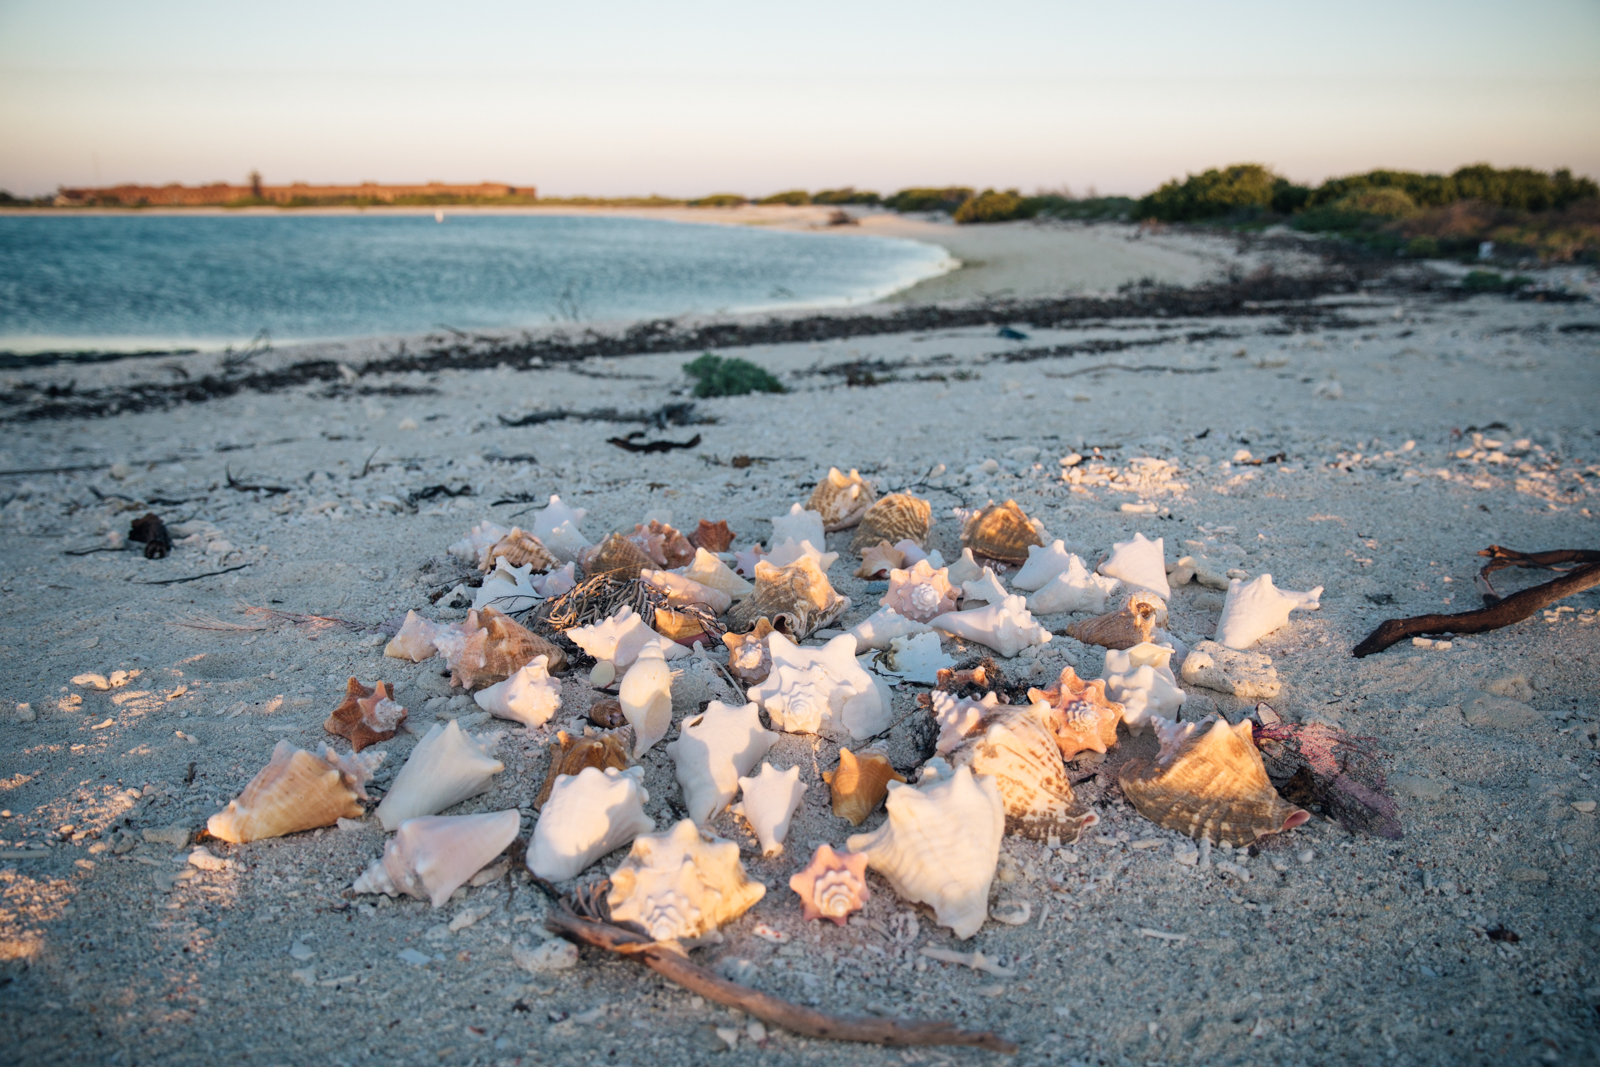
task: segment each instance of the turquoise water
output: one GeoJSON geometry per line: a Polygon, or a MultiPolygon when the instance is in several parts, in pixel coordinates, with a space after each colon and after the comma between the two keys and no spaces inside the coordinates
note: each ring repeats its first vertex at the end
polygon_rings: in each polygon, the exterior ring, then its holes
{"type": "Polygon", "coordinates": [[[274,343],[428,332],[444,327],[474,331],[805,306],[837,306],[874,300],[946,269],[944,250],[905,240],[616,218],[446,213],[444,222],[418,214],[181,216],[176,215],[0,216],[0,349],[14,351],[209,348],[244,342],[265,330],[274,343]]]}

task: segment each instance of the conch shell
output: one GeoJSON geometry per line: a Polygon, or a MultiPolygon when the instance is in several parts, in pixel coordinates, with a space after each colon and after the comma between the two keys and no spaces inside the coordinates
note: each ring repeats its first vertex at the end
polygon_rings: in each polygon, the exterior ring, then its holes
{"type": "Polygon", "coordinates": [[[974,775],[993,777],[1005,802],[1008,831],[1043,841],[1053,835],[1068,843],[1077,840],[1082,830],[1098,821],[1098,816],[1086,810],[1074,797],[1053,729],[1055,722],[1054,709],[1042,703],[1027,706],[1003,705],[993,707],[969,737],[949,750],[948,761],[955,767],[969,767],[974,775]]]}
{"type": "Polygon", "coordinates": [[[767,712],[775,729],[797,733],[817,733],[830,738],[873,736],[889,728],[890,699],[875,679],[858,663],[855,639],[847,633],[833,638],[823,647],[800,647],[777,632],[766,637],[773,667],[767,679],[746,693],[767,712]]]}
{"type": "Polygon", "coordinates": [[[906,554],[885,541],[881,541],[877,544],[864,549],[861,554],[862,562],[854,573],[855,577],[872,580],[888,577],[891,571],[905,568],[906,554]]]}
{"type": "Polygon", "coordinates": [[[652,518],[647,524],[637,524],[632,534],[626,536],[642,549],[658,567],[677,568],[687,565],[695,557],[695,547],[675,528],[652,518]]]}
{"type": "Polygon", "coordinates": [[[934,690],[929,695],[929,702],[935,721],[940,728],[935,747],[937,755],[945,755],[963,743],[964,739],[976,731],[987,716],[993,713],[999,704],[999,695],[993,692],[986,693],[981,699],[961,698],[948,691],[934,690]]]}
{"type": "Polygon", "coordinates": [[[388,657],[421,662],[434,656],[437,651],[435,640],[440,634],[452,628],[450,624],[440,624],[432,622],[421,616],[414,610],[410,610],[400,628],[385,647],[384,654],[388,657]]]}
{"type": "Polygon", "coordinates": [[[1097,568],[1102,575],[1118,579],[1131,589],[1148,591],[1166,601],[1171,595],[1164,558],[1164,539],[1149,540],[1142,533],[1136,532],[1130,541],[1114,543],[1111,555],[1097,568]]]}
{"type": "Polygon", "coordinates": [[[521,723],[528,726],[540,726],[547,722],[562,705],[560,683],[550,677],[546,669],[546,659],[543,655],[535,657],[504,680],[477,692],[473,697],[477,704],[497,717],[521,723]]]}
{"type": "Polygon", "coordinates": [[[1166,610],[1163,601],[1153,593],[1140,591],[1132,594],[1118,611],[1074,622],[1065,629],[1068,635],[1082,642],[1117,650],[1127,649],[1137,644],[1150,642],[1155,629],[1165,620],[1166,610]]]}
{"type": "Polygon", "coordinates": [[[670,571],[645,568],[640,571],[640,579],[646,584],[666,595],[668,606],[675,607],[697,605],[706,607],[717,616],[728,610],[732,602],[730,594],[683,575],[670,571]]]}
{"type": "MultiPolygon", "coordinates": [[[[1026,561],[1012,577],[1011,584],[1014,589],[1029,592],[1038,591],[1059,574],[1066,572],[1077,557],[1066,549],[1064,541],[1057,538],[1048,547],[1029,546],[1026,561]]],[[[1077,560],[1081,567],[1083,561],[1077,560]]]]}
{"type": "Polygon", "coordinates": [[[927,624],[906,618],[892,608],[884,607],[846,632],[856,638],[859,650],[877,649],[882,650],[889,649],[895,639],[914,636],[932,630],[927,624]]]}
{"type": "Polygon", "coordinates": [[[1053,637],[1052,633],[1036,622],[1027,608],[1025,598],[1019,595],[1008,595],[999,604],[989,604],[981,608],[942,614],[931,620],[930,625],[936,630],[982,644],[1008,658],[1013,657],[1029,646],[1047,644],[1053,637]]]}
{"type": "Polygon", "coordinates": [[[1090,573],[1081,559],[1075,555],[1070,555],[1066,567],[1048,580],[1026,600],[1030,610],[1042,614],[1053,614],[1071,612],[1103,612],[1107,598],[1122,584],[1118,579],[1090,573]]]}
{"type": "Polygon", "coordinates": [[[733,607],[727,617],[730,630],[747,631],[764,615],[777,628],[799,641],[842,615],[850,607],[850,599],[837,594],[813,557],[806,556],[781,569],[763,561],[755,565],[756,588],[750,597],[733,607]]]}
{"type": "Polygon", "coordinates": [[[437,813],[489,790],[494,775],[504,770],[504,764],[491,754],[504,734],[495,732],[476,737],[462,731],[456,719],[444,724],[435,723],[413,749],[376,811],[380,824],[389,832],[408,819],[437,813]]]}
{"type": "Polygon", "coordinates": [[[872,483],[863,479],[854,468],[847,477],[835,467],[816,485],[806,508],[821,514],[825,531],[832,532],[845,529],[859,524],[866,512],[879,497],[872,483]]]}
{"type": "Polygon", "coordinates": [[[800,768],[796,766],[781,771],[764,762],[758,774],[737,779],[743,796],[735,810],[744,817],[755,833],[765,856],[775,856],[783,853],[783,841],[789,829],[793,815],[807,786],[799,781],[800,768]]]}
{"type": "Polygon", "coordinates": [[[538,538],[518,527],[514,527],[484,552],[478,569],[486,573],[496,568],[496,559],[505,558],[511,567],[531,566],[533,571],[542,573],[560,567],[560,562],[544,545],[538,538]]]}
{"type": "Polygon", "coordinates": [[[733,600],[743,599],[753,591],[751,583],[738,575],[714,554],[701,547],[696,552],[692,562],[683,572],[684,577],[727,594],[733,600]]]}
{"type": "Polygon", "coordinates": [[[839,926],[845,926],[849,913],[862,909],[872,895],[865,878],[868,857],[863,853],[835,852],[827,843],[818,846],[809,865],[792,876],[789,883],[791,889],[801,898],[804,922],[826,917],[839,926]]]}
{"type": "Polygon", "coordinates": [[[850,547],[851,552],[858,552],[884,541],[892,545],[902,540],[910,540],[920,546],[925,544],[932,525],[932,508],[930,502],[906,493],[893,493],[885,496],[872,505],[862,517],[850,547]]]}
{"type": "Polygon", "coordinates": [[[1321,585],[1305,593],[1276,589],[1270,573],[1265,573],[1250,581],[1232,580],[1218,622],[1214,637],[1216,642],[1234,650],[1247,650],[1260,639],[1287,624],[1290,612],[1297,609],[1317,610],[1320,606],[1321,585]]]}
{"type": "Polygon", "coordinates": [[[642,569],[653,568],[658,564],[635,542],[622,534],[613,533],[598,544],[584,549],[578,554],[577,562],[587,578],[606,575],[617,581],[626,581],[638,578],[642,569]]]}
{"type": "Polygon", "coordinates": [[[489,548],[502,539],[509,531],[505,528],[489,520],[485,520],[470,529],[465,538],[450,545],[447,550],[449,554],[475,566],[483,567],[485,563],[485,554],[489,548]]]}
{"type": "Polygon", "coordinates": [[[1158,720],[1155,727],[1162,746],[1155,760],[1131,759],[1122,767],[1118,781],[1126,797],[1145,818],[1198,840],[1204,838],[1238,847],[1253,844],[1262,837],[1303,824],[1311,816],[1305,811],[1281,799],[1269,780],[1253,737],[1253,724],[1246,718],[1235,727],[1209,717],[1199,723],[1171,724],[1158,720]]]}
{"type": "Polygon", "coordinates": [[[565,731],[558,731],[551,745],[549,769],[533,805],[536,810],[542,809],[559,777],[575,775],[588,768],[627,770],[631,764],[627,728],[574,738],[565,731]]]}
{"type": "Polygon", "coordinates": [[[573,775],[563,775],[544,804],[529,844],[525,863],[532,873],[549,881],[562,881],[575,877],[600,858],[632,841],[639,834],[654,830],[655,822],[642,810],[650,795],[642,788],[643,766],[622,770],[590,766],[573,775]]]}
{"type": "Polygon", "coordinates": [[[634,757],[638,758],[666,735],[671,725],[673,672],[667,665],[659,645],[647,644],[640,651],[637,658],[624,675],[619,688],[618,697],[622,712],[635,733],[634,757]]]}
{"type": "Polygon", "coordinates": [[[700,832],[693,821],[685,818],[664,833],[637,836],[628,856],[611,876],[607,901],[614,923],[638,923],[656,942],[698,938],[737,918],[765,896],[765,886],[748,878],[740,862],[738,845],[700,832]]]}
{"type": "Polygon", "coordinates": [[[1022,564],[1027,560],[1029,547],[1043,547],[1042,528],[1037,521],[1029,519],[1014,500],[1009,499],[1003,504],[997,505],[992,502],[966,517],[961,534],[961,541],[964,547],[971,549],[975,556],[981,556],[1013,564],[1022,564]]]}
{"type": "Polygon", "coordinates": [[[703,825],[729,804],[738,789],[740,777],[749,773],[773,745],[779,735],[762,727],[755,702],[733,708],[713,699],[703,713],[682,722],[679,738],[664,748],[675,762],[677,779],[682,787],[684,807],[695,824],[703,825]]]}
{"type": "Polygon", "coordinates": [[[769,635],[775,632],[771,622],[763,616],[748,633],[741,635],[730,632],[723,635],[723,642],[729,648],[728,665],[729,671],[740,681],[751,686],[759,685],[767,679],[772,669],[771,649],[767,639],[769,635]]]}
{"type": "Polygon", "coordinates": [[[407,709],[393,701],[391,688],[384,681],[379,681],[370,689],[353,677],[349,677],[345,697],[325,722],[324,727],[328,732],[347,739],[356,753],[371,745],[392,739],[407,715],[407,709]]]}
{"type": "Polygon", "coordinates": [[[690,651],[657,633],[629,606],[624,606],[611,616],[588,626],[574,627],[565,631],[565,636],[596,660],[611,663],[616,671],[622,671],[632,665],[645,645],[655,645],[668,660],[690,655],[690,651]]]}
{"type": "Polygon", "coordinates": [[[726,520],[711,521],[701,518],[698,523],[697,528],[688,535],[687,539],[692,545],[713,553],[727,552],[734,540],[734,536],[726,520]]]}
{"type": "Polygon", "coordinates": [[[342,756],[323,744],[315,756],[280,739],[268,763],[222,811],[210,817],[206,828],[212,836],[233,843],[244,843],[332,825],[340,818],[360,819],[365,813],[360,802],[368,799],[364,786],[384,757],[384,752],[342,756]]]}
{"type": "Polygon", "coordinates": [[[823,772],[822,778],[830,787],[833,814],[858,826],[885,800],[890,782],[904,782],[905,778],[894,770],[886,754],[875,748],[864,749],[859,755],[846,748],[839,750],[839,766],[835,771],[823,772]]]}
{"type": "Polygon", "coordinates": [[[1086,681],[1078,677],[1073,667],[1067,666],[1062,671],[1056,685],[1044,690],[1029,688],[1028,697],[1035,706],[1047,705],[1053,713],[1052,728],[1063,759],[1071,760],[1084,751],[1093,751],[1103,754],[1117,741],[1117,725],[1122,720],[1124,708],[1106,697],[1106,681],[1099,679],[1086,681]]]}
{"type": "Polygon", "coordinates": [[[548,507],[538,511],[534,516],[532,533],[540,539],[544,546],[562,562],[576,561],[579,552],[590,544],[578,526],[587,513],[586,509],[570,507],[562,502],[558,495],[551,495],[548,507]]]}
{"type": "Polygon", "coordinates": [[[491,607],[470,611],[460,631],[445,633],[435,640],[452,673],[452,684],[472,691],[506,679],[538,655],[546,656],[546,669],[551,673],[558,673],[566,667],[566,654],[560,649],[491,607]]]}
{"type": "Polygon", "coordinates": [[[472,878],[515,840],[520,829],[520,814],[514,809],[492,813],[458,816],[425,816],[405,821],[387,845],[382,858],[376,861],[352,884],[354,893],[404,894],[430,901],[434,909],[441,907],[455,890],[472,878]]]}
{"type": "Polygon", "coordinates": [[[987,898],[996,870],[1005,823],[1005,805],[997,783],[990,777],[975,778],[970,768],[960,767],[947,779],[941,776],[920,787],[896,783],[889,787],[887,821],[874,832],[852,835],[845,844],[851,852],[866,852],[869,865],[887,879],[901,898],[931,906],[939,923],[951,928],[957,937],[965,940],[977,932],[987,917],[987,898]]]}
{"type": "Polygon", "coordinates": [[[933,568],[927,560],[917,562],[910,570],[896,569],[890,572],[889,587],[880,604],[893,610],[903,617],[925,623],[954,609],[960,592],[949,583],[946,570],[933,568]]]}
{"type": "Polygon", "coordinates": [[[1142,643],[1123,650],[1108,650],[1105,656],[1104,675],[1108,695],[1124,706],[1123,720],[1134,733],[1152,725],[1155,716],[1175,721],[1186,698],[1169,664],[1175,650],[1170,644],[1142,643]]]}

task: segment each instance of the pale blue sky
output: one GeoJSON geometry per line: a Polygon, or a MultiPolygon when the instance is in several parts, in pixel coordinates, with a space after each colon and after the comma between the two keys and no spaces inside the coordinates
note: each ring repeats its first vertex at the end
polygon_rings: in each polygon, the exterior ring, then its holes
{"type": "Polygon", "coordinates": [[[20,2],[0,0],[0,189],[37,194],[68,183],[240,180],[254,166],[270,181],[501,181],[538,185],[545,195],[744,192],[851,184],[888,191],[908,184],[951,183],[1142,193],[1170,176],[1232,161],[1260,160],[1304,181],[1379,166],[1446,170],[1473,160],[1600,172],[1600,1],[1586,0],[1371,2],[1010,2],[732,4],[714,2],[575,4],[477,2],[442,11],[437,3],[20,2]]]}

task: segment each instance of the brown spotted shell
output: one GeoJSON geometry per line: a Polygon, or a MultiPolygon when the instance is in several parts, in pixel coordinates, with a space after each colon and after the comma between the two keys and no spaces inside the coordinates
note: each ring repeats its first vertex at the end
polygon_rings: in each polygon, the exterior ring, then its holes
{"type": "Polygon", "coordinates": [[[731,673],[740,681],[749,686],[761,685],[768,678],[772,668],[770,644],[766,639],[775,630],[769,618],[761,617],[747,634],[724,633],[723,641],[729,650],[728,666],[731,673]]]}
{"type": "Polygon", "coordinates": [[[863,750],[859,755],[846,748],[840,748],[838,769],[823,773],[824,781],[829,784],[834,815],[848,820],[854,825],[860,825],[883,801],[887,794],[889,781],[905,782],[905,778],[894,770],[887,755],[874,749],[863,750]]]}
{"type": "Polygon", "coordinates": [[[829,472],[815,487],[806,508],[821,514],[825,531],[832,532],[849,528],[858,524],[866,512],[878,498],[875,487],[853,468],[847,477],[836,468],[830,468],[829,472]]]}
{"type": "Polygon", "coordinates": [[[566,667],[566,655],[560,648],[529,630],[495,609],[487,607],[478,611],[471,611],[463,624],[464,644],[460,652],[450,661],[453,685],[475,690],[504,680],[537,656],[546,656],[546,672],[556,675],[566,667]]]}
{"type": "Polygon", "coordinates": [[[1166,610],[1163,601],[1153,593],[1138,592],[1130,595],[1120,610],[1071,623],[1065,630],[1068,635],[1087,644],[1098,645],[1109,649],[1122,650],[1151,640],[1154,629],[1165,620],[1166,610]]]}
{"type": "Polygon", "coordinates": [[[696,548],[674,527],[652,519],[648,524],[637,524],[632,534],[625,535],[643,550],[658,567],[670,569],[685,566],[694,560],[696,548]]]}
{"type": "Polygon", "coordinates": [[[604,574],[618,581],[629,581],[639,578],[641,570],[649,568],[653,570],[658,564],[637,544],[624,535],[613,533],[597,544],[579,552],[578,561],[588,579],[604,574]]]}
{"type": "Polygon", "coordinates": [[[734,536],[726,520],[711,521],[701,518],[698,523],[697,528],[689,534],[687,540],[696,547],[703,548],[712,553],[726,552],[733,544],[734,536]]]}
{"type": "Polygon", "coordinates": [[[1310,819],[1307,812],[1283,800],[1270,783],[1253,737],[1253,724],[1245,718],[1236,727],[1218,719],[1208,727],[1205,723],[1166,724],[1156,721],[1162,749],[1155,759],[1132,758],[1123,767],[1117,779],[1126,797],[1145,818],[1198,840],[1202,838],[1239,847],[1256,843],[1260,838],[1297,826],[1310,819]]]}
{"type": "Polygon", "coordinates": [[[531,564],[534,572],[542,573],[561,566],[560,562],[549,552],[538,538],[518,527],[514,528],[489,548],[479,569],[486,573],[494,570],[496,558],[503,557],[512,568],[531,564]]]}
{"type": "Polygon", "coordinates": [[[728,629],[738,632],[748,631],[763,617],[796,641],[802,640],[817,629],[830,623],[848,609],[851,600],[837,595],[813,556],[806,555],[781,569],[763,560],[755,565],[755,589],[749,597],[734,606],[727,615],[728,629]]]}
{"type": "Polygon", "coordinates": [[[604,729],[612,729],[625,725],[627,721],[619,700],[614,697],[602,697],[594,702],[589,708],[588,717],[593,724],[604,729]]]}
{"type": "Polygon", "coordinates": [[[1030,705],[999,705],[985,713],[968,737],[951,750],[947,758],[953,767],[969,766],[973,774],[993,776],[1006,806],[1007,831],[1043,841],[1054,835],[1065,842],[1077,841],[1083,829],[1099,819],[1075,798],[1055,735],[1053,709],[1041,703],[1030,705]]]}
{"type": "Polygon", "coordinates": [[[930,502],[906,493],[894,493],[883,497],[871,506],[862,518],[850,547],[850,551],[857,552],[882,542],[893,545],[906,538],[924,547],[932,524],[932,508],[930,502]]]}
{"type": "Polygon", "coordinates": [[[371,745],[392,739],[407,716],[406,709],[393,702],[393,692],[386,682],[378,681],[370,689],[354,677],[349,677],[344,699],[334,710],[324,724],[325,730],[348,740],[356,753],[371,745]]]}
{"type": "Polygon", "coordinates": [[[990,504],[967,518],[961,534],[963,548],[970,548],[974,555],[1014,564],[1026,563],[1028,556],[1028,548],[1032,546],[1043,547],[1044,543],[1038,529],[1014,500],[1009,499],[1003,504],[990,504]]]}
{"type": "Polygon", "coordinates": [[[534,803],[534,809],[540,809],[549,797],[557,778],[563,775],[576,775],[587,768],[626,770],[630,766],[631,728],[624,728],[574,738],[565,731],[559,731],[550,745],[551,751],[548,771],[534,803]]]}
{"type": "Polygon", "coordinates": [[[1105,679],[1084,680],[1077,676],[1072,666],[1063,669],[1056,685],[1043,690],[1030,688],[1027,695],[1034,706],[1048,706],[1052,730],[1063,759],[1070,760],[1086,750],[1104,753],[1117,742],[1117,727],[1124,715],[1124,706],[1107,698],[1105,679]]]}

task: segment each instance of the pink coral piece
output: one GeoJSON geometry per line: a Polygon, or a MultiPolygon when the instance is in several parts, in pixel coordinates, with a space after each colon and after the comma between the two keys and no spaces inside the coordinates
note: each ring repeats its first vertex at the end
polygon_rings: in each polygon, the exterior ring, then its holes
{"type": "Polygon", "coordinates": [[[949,582],[946,568],[935,570],[927,560],[921,560],[908,570],[895,569],[890,572],[889,589],[880,604],[891,608],[904,617],[925,623],[954,609],[959,592],[949,582]]]}
{"type": "Polygon", "coordinates": [[[868,859],[867,853],[835,852],[828,844],[819,845],[809,865],[791,877],[789,886],[801,899],[804,921],[827,917],[840,926],[845,925],[849,914],[862,908],[872,895],[864,877],[868,859]]]}

